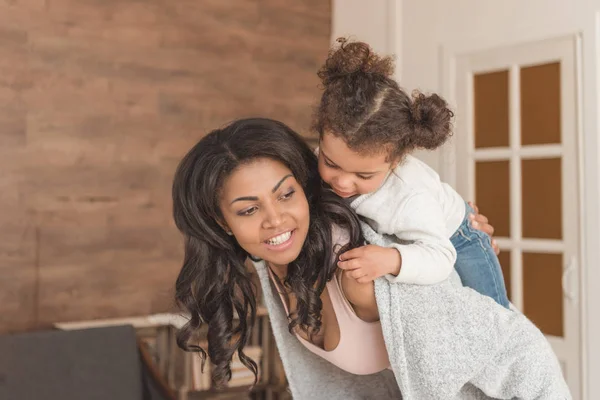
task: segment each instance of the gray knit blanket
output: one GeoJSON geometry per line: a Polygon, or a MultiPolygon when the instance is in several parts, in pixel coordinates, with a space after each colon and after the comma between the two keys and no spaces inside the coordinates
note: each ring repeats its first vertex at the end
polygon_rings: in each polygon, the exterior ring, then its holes
{"type": "MultiPolygon", "coordinates": [[[[343,371],[307,350],[288,330],[288,320],[280,299],[270,281],[267,269],[263,262],[255,262],[255,267],[259,276],[276,341],[294,399],[302,400],[373,399],[435,400],[470,399],[518,399],[563,400],[572,398],[565,382],[557,359],[545,337],[522,313],[503,308],[490,299],[462,286],[457,274],[440,284],[428,286],[392,283],[382,277],[375,282],[376,297],[385,341],[393,372],[388,370],[373,375],[359,376],[343,371]]],[[[387,247],[392,239],[378,234],[363,223],[363,233],[368,242],[387,247]]]]}

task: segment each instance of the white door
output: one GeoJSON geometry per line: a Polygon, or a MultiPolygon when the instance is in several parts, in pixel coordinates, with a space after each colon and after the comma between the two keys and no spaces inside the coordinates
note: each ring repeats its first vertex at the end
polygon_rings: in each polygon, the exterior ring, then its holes
{"type": "Polygon", "coordinates": [[[455,137],[447,155],[456,156],[452,162],[456,167],[456,189],[467,199],[473,199],[495,225],[497,239],[502,251],[500,257],[511,302],[531,319],[546,335],[557,355],[575,399],[580,399],[581,373],[580,312],[578,294],[580,247],[579,232],[580,210],[578,154],[578,99],[577,38],[572,37],[528,43],[465,54],[446,55],[445,71],[457,109],[455,137]]]}

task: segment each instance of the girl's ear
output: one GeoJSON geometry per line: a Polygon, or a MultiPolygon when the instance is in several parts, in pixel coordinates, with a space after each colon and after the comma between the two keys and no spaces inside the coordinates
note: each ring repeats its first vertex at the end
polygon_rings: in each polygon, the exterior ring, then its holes
{"type": "Polygon", "coordinates": [[[393,170],[400,165],[401,161],[402,161],[402,157],[399,157],[395,159],[390,163],[390,168],[393,170]]]}

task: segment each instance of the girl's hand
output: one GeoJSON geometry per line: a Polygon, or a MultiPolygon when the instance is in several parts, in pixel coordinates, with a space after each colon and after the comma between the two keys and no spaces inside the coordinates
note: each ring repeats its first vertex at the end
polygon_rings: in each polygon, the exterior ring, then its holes
{"type": "Polygon", "coordinates": [[[367,283],[387,274],[398,275],[401,265],[401,257],[399,251],[394,248],[389,248],[373,245],[367,245],[347,251],[339,256],[338,268],[348,271],[347,275],[353,278],[360,283],[367,283]]]}

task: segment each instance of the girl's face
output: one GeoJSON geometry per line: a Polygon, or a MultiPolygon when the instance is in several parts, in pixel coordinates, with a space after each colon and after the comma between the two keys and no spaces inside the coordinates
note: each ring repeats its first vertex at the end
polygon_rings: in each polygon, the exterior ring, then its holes
{"type": "Polygon", "coordinates": [[[263,158],[238,167],[225,181],[221,193],[219,206],[223,215],[225,228],[230,231],[244,250],[253,256],[260,258],[273,265],[284,266],[295,260],[298,256],[306,239],[309,226],[309,206],[302,188],[288,168],[281,163],[270,159],[263,158]]]}
{"type": "Polygon", "coordinates": [[[380,187],[388,173],[393,167],[392,163],[386,161],[387,155],[383,148],[380,154],[361,155],[349,148],[344,140],[330,133],[324,133],[320,141],[318,158],[319,172],[322,178],[340,197],[347,198],[355,195],[373,192],[380,187]]]}

